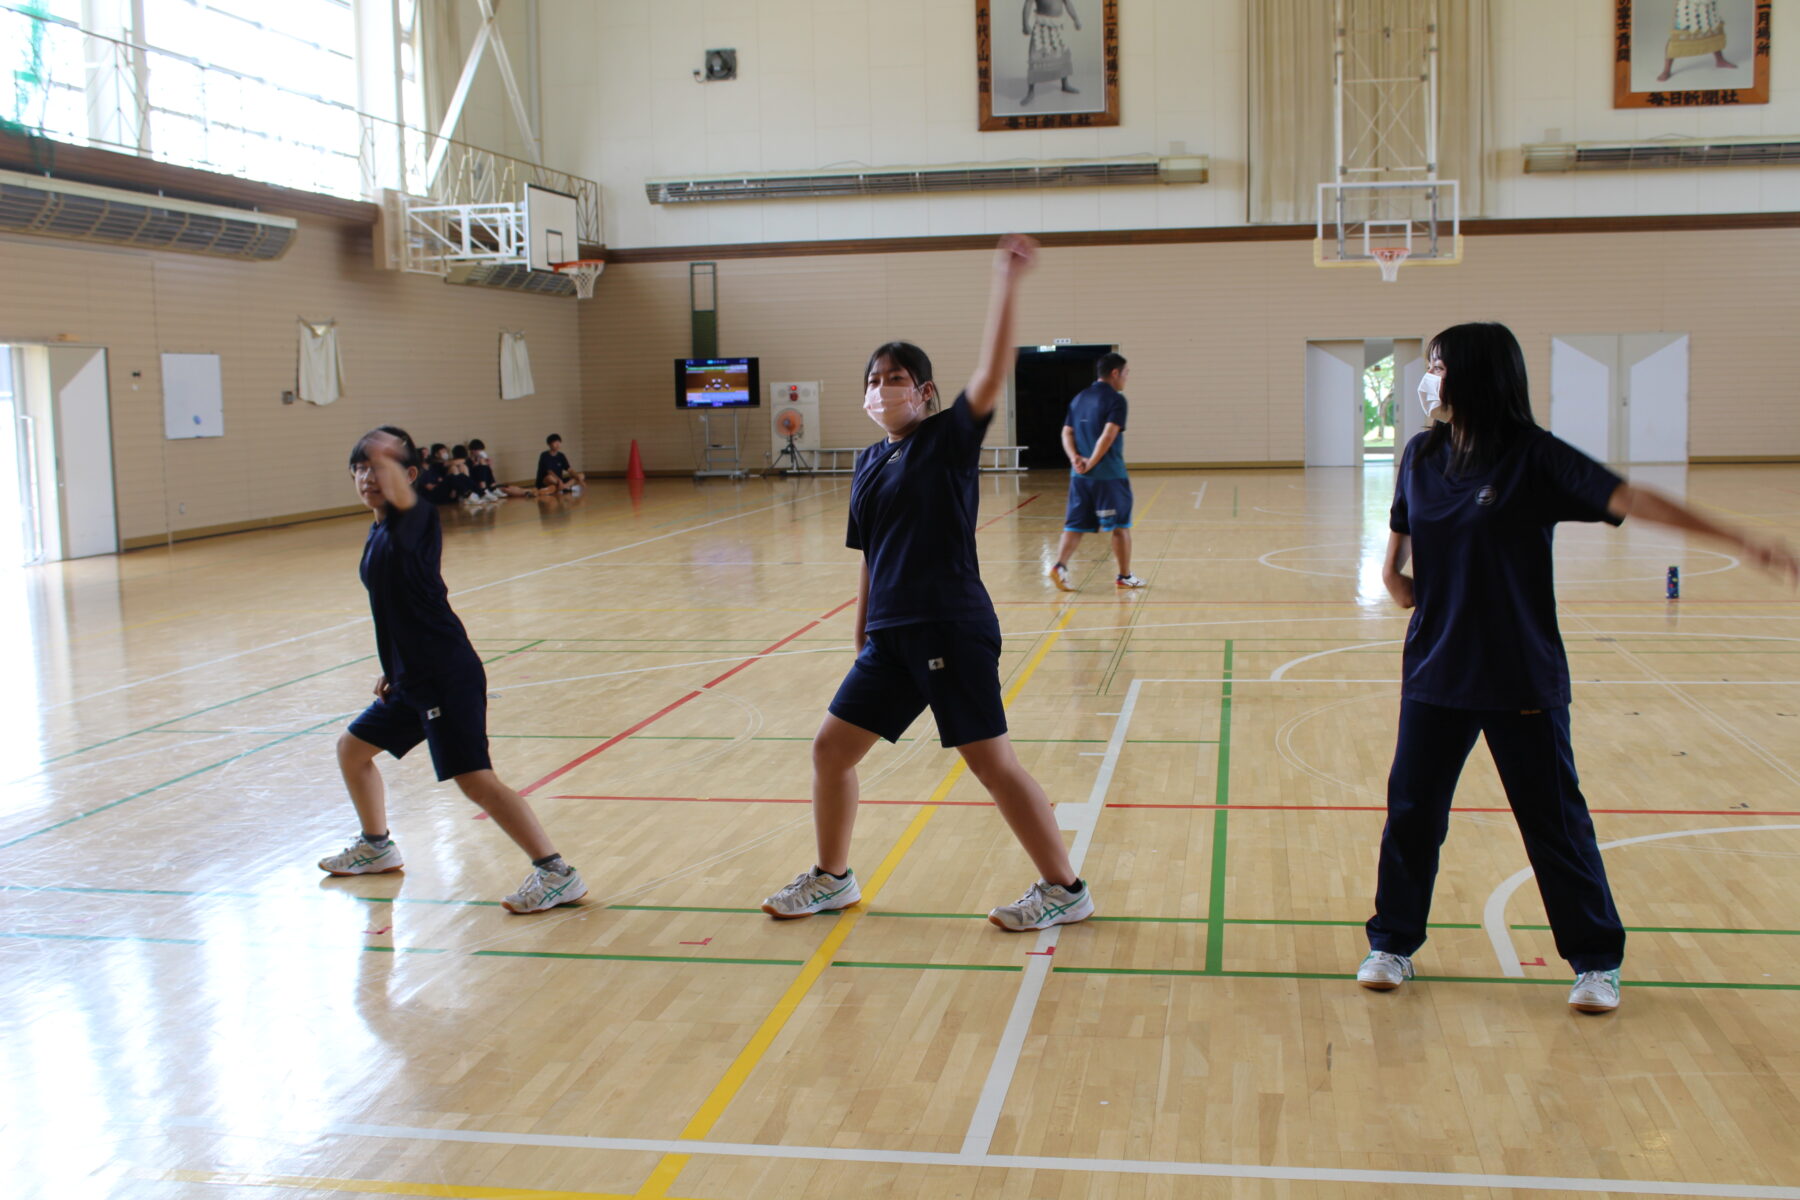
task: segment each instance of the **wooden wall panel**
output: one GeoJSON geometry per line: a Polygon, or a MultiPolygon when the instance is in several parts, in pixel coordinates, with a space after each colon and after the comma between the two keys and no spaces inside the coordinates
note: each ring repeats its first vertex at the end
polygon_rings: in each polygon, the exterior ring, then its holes
{"type": "MultiPolygon", "coordinates": [[[[1048,248],[1019,305],[1018,343],[1118,342],[1133,364],[1131,458],[1144,463],[1288,462],[1302,457],[1304,342],[1316,338],[1425,336],[1458,321],[1492,319],[1510,324],[1525,347],[1539,419],[1547,420],[1549,339],[1563,333],[1675,331],[1693,335],[1691,453],[1695,456],[1800,456],[1800,407],[1790,400],[1793,379],[1800,378],[1800,344],[1789,328],[1800,294],[1800,229],[1514,233],[1470,238],[1460,267],[1406,266],[1397,284],[1382,284],[1373,269],[1315,269],[1304,241],[1048,248]]],[[[989,252],[984,249],[720,261],[720,351],[761,356],[764,379],[822,379],[822,436],[827,444],[866,444],[875,432],[860,410],[860,372],[870,348],[891,336],[917,340],[932,356],[941,383],[951,394],[972,370],[985,302],[989,252]]],[[[669,361],[688,352],[687,265],[676,261],[613,264],[580,315],[588,463],[598,470],[622,470],[630,439],[638,438],[652,470],[691,468],[689,418],[673,409],[669,361]]],[[[769,448],[766,410],[745,418],[746,459],[759,466],[769,448]]]]}
{"type": "Polygon", "coordinates": [[[368,228],[304,218],[297,245],[278,263],[254,264],[179,254],[131,252],[45,239],[0,239],[0,341],[45,341],[60,335],[109,348],[121,538],[130,539],[313,512],[354,503],[343,465],[356,436],[377,423],[399,424],[423,442],[484,438],[495,451],[502,477],[529,478],[546,432],[562,432],[572,461],[583,462],[575,300],[448,285],[437,279],[374,269],[368,228]],[[218,352],[223,356],[226,437],[166,443],[161,433],[160,351],[218,352]],[[346,395],[330,407],[280,404],[280,394],[295,387],[298,318],[337,318],[346,378],[346,395]],[[530,344],[537,394],[517,402],[498,399],[498,340],[501,329],[524,329],[530,344]]]}

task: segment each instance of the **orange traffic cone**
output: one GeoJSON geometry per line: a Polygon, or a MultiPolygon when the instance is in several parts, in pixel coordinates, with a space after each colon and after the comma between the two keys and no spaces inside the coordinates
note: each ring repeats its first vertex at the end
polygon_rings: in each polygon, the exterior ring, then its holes
{"type": "Polygon", "coordinates": [[[637,441],[633,438],[630,448],[626,478],[632,481],[643,481],[646,477],[637,441]]]}

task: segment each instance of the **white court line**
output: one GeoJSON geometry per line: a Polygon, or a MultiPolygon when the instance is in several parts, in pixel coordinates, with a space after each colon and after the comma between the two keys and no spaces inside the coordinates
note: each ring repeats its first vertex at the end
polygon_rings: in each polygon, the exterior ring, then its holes
{"type": "Polygon", "coordinates": [[[307,1129],[241,1129],[214,1119],[171,1117],[151,1126],[203,1130],[229,1136],[265,1139],[276,1136],[294,1145],[329,1137],[357,1137],[529,1147],[764,1159],[1079,1172],[1135,1175],[1521,1190],[1734,1198],[1738,1200],[1800,1200],[1800,1187],[1596,1178],[1115,1159],[956,1153],[670,1139],[623,1138],[523,1133],[491,1133],[477,1130],[334,1123],[307,1129]]]}
{"type": "MultiPolygon", "coordinates": [[[[1055,926],[1040,932],[1035,949],[1027,957],[1018,992],[972,1116],[961,1150],[964,1155],[985,1156],[989,1150],[1041,993],[1050,972],[1052,956],[1064,926],[1055,926]]],[[[1068,855],[1078,878],[1121,753],[1143,683],[1134,680],[1129,686],[1087,802],[1055,807],[1059,829],[1077,833],[1068,855]]]]}
{"type": "MultiPolygon", "coordinates": [[[[450,598],[456,598],[537,575],[697,531],[734,520],[841,490],[843,484],[836,484],[827,492],[789,499],[624,545],[586,555],[449,593],[450,598]]],[[[271,642],[212,659],[53,704],[40,706],[40,712],[48,712],[147,684],[325,634],[369,623],[370,617],[360,617],[349,621],[271,642]]]]}
{"type": "MultiPolygon", "coordinates": [[[[1505,908],[1512,895],[1534,873],[1528,866],[1502,882],[1488,898],[1483,911],[1483,925],[1499,962],[1502,974],[1511,977],[1524,977],[1524,971],[1505,921],[1505,908]]],[[[1726,834],[1751,833],[1770,830],[1800,830],[1800,824],[1775,824],[1771,825],[1747,825],[1666,832],[1620,839],[1600,844],[1601,850],[1635,844],[1668,839],[1726,834]]]]}
{"type": "Polygon", "coordinates": [[[1203,481],[1199,490],[1194,493],[1195,498],[1193,506],[1196,510],[1201,507],[1208,485],[1209,481],[1203,481]]]}
{"type": "Polygon", "coordinates": [[[1380,646],[1397,645],[1403,644],[1403,638],[1383,641],[1359,642],[1313,653],[1292,659],[1272,671],[1267,680],[1272,682],[1284,679],[1289,669],[1300,664],[1320,658],[1345,652],[1380,646]]]}

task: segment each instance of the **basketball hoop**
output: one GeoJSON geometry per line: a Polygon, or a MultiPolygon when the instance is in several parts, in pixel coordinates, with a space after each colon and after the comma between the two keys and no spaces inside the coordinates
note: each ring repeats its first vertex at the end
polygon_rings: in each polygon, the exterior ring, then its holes
{"type": "Polygon", "coordinates": [[[553,270],[568,276],[573,280],[577,297],[583,300],[592,298],[595,282],[604,270],[605,264],[604,260],[576,260],[551,264],[553,270]]]}
{"type": "Polygon", "coordinates": [[[1370,251],[1381,272],[1383,282],[1396,282],[1400,267],[1410,254],[1408,247],[1377,247],[1370,251]]]}

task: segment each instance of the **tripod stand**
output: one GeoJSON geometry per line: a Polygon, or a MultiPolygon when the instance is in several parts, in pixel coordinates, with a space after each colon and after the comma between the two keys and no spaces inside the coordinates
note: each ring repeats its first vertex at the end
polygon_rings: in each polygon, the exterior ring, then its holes
{"type": "Polygon", "coordinates": [[[773,469],[780,467],[784,458],[789,459],[789,469],[797,471],[809,471],[813,469],[804,458],[796,443],[796,436],[791,434],[786,437],[786,444],[776,455],[771,465],[773,469]]]}

